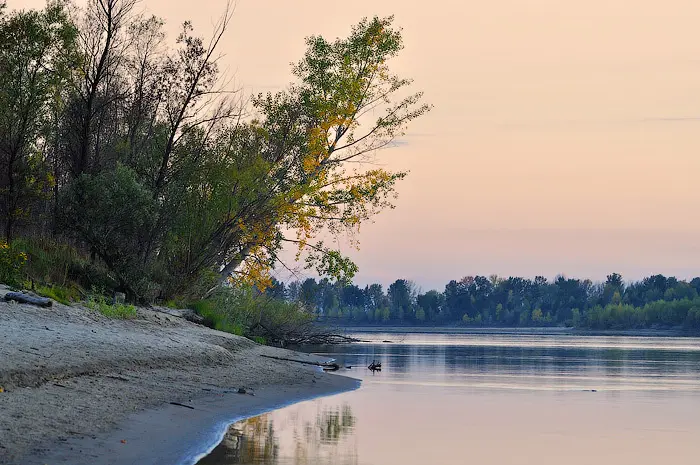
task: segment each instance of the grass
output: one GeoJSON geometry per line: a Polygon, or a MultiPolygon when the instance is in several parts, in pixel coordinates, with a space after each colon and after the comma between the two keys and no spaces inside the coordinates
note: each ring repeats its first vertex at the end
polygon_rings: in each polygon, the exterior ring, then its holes
{"type": "Polygon", "coordinates": [[[69,305],[80,300],[80,293],[78,289],[65,287],[56,285],[40,285],[35,287],[35,292],[39,295],[52,299],[64,305],[69,305]]]}
{"type": "Polygon", "coordinates": [[[244,327],[240,324],[232,322],[227,314],[218,308],[215,301],[209,299],[207,300],[201,300],[188,305],[193,309],[201,316],[205,319],[206,324],[214,329],[225,332],[241,336],[244,336],[244,327]]]}
{"type": "MultiPolygon", "coordinates": [[[[36,287],[49,294],[56,293],[58,297],[57,301],[64,303],[63,300],[79,300],[74,294],[80,289],[89,289],[94,287],[112,291],[117,284],[104,267],[99,261],[93,262],[90,257],[70,244],[46,238],[37,238],[23,237],[13,241],[12,248],[24,253],[27,259],[22,271],[25,280],[34,283],[36,287]],[[64,292],[55,288],[64,288],[71,291],[64,292]]],[[[52,294],[46,297],[55,298],[52,294]]]]}
{"type": "Polygon", "coordinates": [[[109,304],[106,300],[104,296],[98,295],[91,295],[86,302],[86,305],[90,308],[99,312],[108,318],[119,319],[132,319],[136,317],[137,313],[135,305],[117,303],[113,304],[109,304]]]}
{"type": "Polygon", "coordinates": [[[267,342],[265,338],[260,336],[255,336],[250,339],[257,343],[263,345],[267,345],[267,342]]]}

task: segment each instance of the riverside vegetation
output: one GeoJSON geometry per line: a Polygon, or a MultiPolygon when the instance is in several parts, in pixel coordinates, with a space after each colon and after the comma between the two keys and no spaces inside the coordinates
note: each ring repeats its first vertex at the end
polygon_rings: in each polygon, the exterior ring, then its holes
{"type": "Polygon", "coordinates": [[[687,281],[661,275],[650,276],[638,282],[625,283],[620,274],[613,273],[602,283],[559,276],[550,281],[541,276],[530,279],[520,277],[470,276],[450,281],[442,292],[435,290],[420,293],[414,283],[404,279],[397,279],[385,292],[380,283],[363,287],[310,278],[285,284],[277,281],[265,291],[274,297],[300,303],[314,311],[320,319],[338,324],[419,325],[439,325],[531,327],[562,326],[599,330],[620,329],[671,328],[700,331],[700,277],[687,281]]]}
{"type": "Polygon", "coordinates": [[[89,0],[83,9],[64,0],[50,0],[43,10],[10,11],[0,0],[0,227],[5,240],[0,255],[0,280],[15,287],[27,287],[62,302],[88,299],[95,308],[127,317],[132,312],[105,308],[106,300],[94,295],[123,292],[132,303],[186,304],[199,308],[211,324],[230,331],[275,339],[282,328],[307,328],[312,316],[304,307],[287,301],[271,302],[262,291],[271,284],[270,270],[283,264],[278,254],[285,245],[297,248],[297,260],[334,282],[348,282],[358,269],[351,259],[321,241],[323,232],[346,233],[352,239],[362,223],[392,205],[396,185],[406,174],[376,167],[377,151],[403,135],[408,123],[430,110],[420,94],[410,91],[411,80],[392,74],[388,64],[403,48],[402,38],[391,17],[362,19],[345,38],[329,41],[316,35],[306,39],[307,51],[292,70],[295,80],[283,91],[247,97],[241,89],[232,89],[220,67],[222,39],[231,21],[233,9],[229,3],[207,40],[194,33],[192,24],[186,21],[174,41],[167,39],[162,18],[140,14],[136,0],[89,0]]]}

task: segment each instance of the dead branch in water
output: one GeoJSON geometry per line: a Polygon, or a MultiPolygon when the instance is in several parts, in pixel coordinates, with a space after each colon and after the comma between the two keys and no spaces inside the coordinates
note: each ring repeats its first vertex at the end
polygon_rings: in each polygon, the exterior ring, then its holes
{"type": "Polygon", "coordinates": [[[293,325],[278,325],[274,327],[269,327],[259,321],[251,328],[251,332],[256,336],[264,338],[269,344],[282,346],[311,345],[324,345],[361,342],[361,340],[348,336],[331,332],[324,328],[320,328],[310,323],[293,325]]]}

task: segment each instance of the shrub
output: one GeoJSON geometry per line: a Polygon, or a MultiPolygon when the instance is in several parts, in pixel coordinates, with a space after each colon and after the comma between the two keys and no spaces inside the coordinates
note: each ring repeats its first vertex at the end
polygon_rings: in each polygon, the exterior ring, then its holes
{"type": "Polygon", "coordinates": [[[69,305],[72,303],[80,300],[80,291],[74,287],[70,288],[61,286],[53,285],[48,286],[40,285],[35,288],[35,292],[40,295],[54,300],[65,305],[69,305]]]}
{"type": "Polygon", "coordinates": [[[268,344],[280,345],[303,338],[304,334],[308,333],[313,321],[313,315],[303,309],[297,304],[271,298],[260,293],[251,286],[239,286],[220,290],[209,299],[197,302],[190,305],[198,314],[205,318],[207,324],[215,329],[248,337],[262,344],[268,344]]]}
{"type": "Polygon", "coordinates": [[[46,238],[23,238],[12,242],[17,249],[25,252],[27,256],[27,264],[25,270],[25,274],[32,286],[47,287],[61,287],[71,289],[71,292],[79,292],[83,289],[97,288],[111,290],[115,289],[118,283],[111,277],[104,266],[98,262],[93,263],[87,255],[81,252],[70,244],[46,238]]]}
{"type": "Polygon", "coordinates": [[[86,302],[86,306],[101,313],[108,318],[121,319],[131,319],[135,318],[137,314],[136,307],[132,305],[116,303],[112,304],[108,303],[104,296],[92,293],[86,302]]]}
{"type": "Polygon", "coordinates": [[[27,256],[25,252],[18,250],[16,246],[10,245],[5,240],[0,240],[0,282],[4,283],[13,287],[21,286],[23,279],[23,269],[27,261],[27,256]]]}

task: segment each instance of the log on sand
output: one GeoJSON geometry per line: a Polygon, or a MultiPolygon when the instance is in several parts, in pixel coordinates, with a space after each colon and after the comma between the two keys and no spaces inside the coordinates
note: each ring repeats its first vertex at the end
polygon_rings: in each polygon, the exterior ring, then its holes
{"type": "Polygon", "coordinates": [[[4,298],[7,301],[15,301],[21,303],[36,305],[42,307],[51,307],[53,303],[51,299],[35,296],[27,294],[20,292],[8,292],[4,298]]]}

